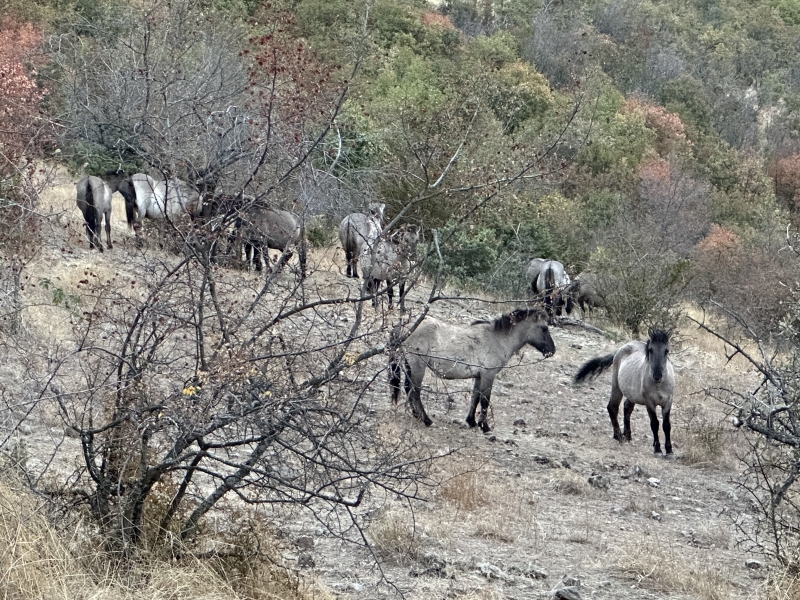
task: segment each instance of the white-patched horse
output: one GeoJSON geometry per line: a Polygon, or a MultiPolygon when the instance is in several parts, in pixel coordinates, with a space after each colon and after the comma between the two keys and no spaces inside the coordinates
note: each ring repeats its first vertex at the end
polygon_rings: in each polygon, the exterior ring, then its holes
{"type": "Polygon", "coordinates": [[[382,232],[385,204],[374,203],[369,205],[367,213],[353,213],[346,216],[341,222],[339,228],[339,238],[345,252],[347,264],[346,271],[346,277],[358,278],[357,265],[366,248],[371,251],[372,246],[382,232]]]}

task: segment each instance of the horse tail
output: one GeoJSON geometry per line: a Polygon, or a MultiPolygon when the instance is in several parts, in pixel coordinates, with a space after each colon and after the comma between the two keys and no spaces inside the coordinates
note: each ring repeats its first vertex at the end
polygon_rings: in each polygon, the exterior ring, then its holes
{"type": "Polygon", "coordinates": [[[123,194],[125,201],[126,217],[129,228],[133,227],[136,221],[136,214],[137,210],[136,199],[136,189],[131,180],[130,179],[120,184],[120,191],[122,194],[122,185],[124,184],[127,189],[127,193],[123,194]]]}
{"type": "Polygon", "coordinates": [[[298,250],[298,255],[300,267],[301,279],[306,278],[306,269],[307,247],[305,232],[305,226],[304,219],[301,219],[299,231],[298,250]]]}
{"type": "Polygon", "coordinates": [[[614,353],[605,356],[592,359],[583,365],[575,376],[573,381],[577,383],[581,382],[587,378],[591,379],[597,376],[612,365],[615,354],[614,353]]]}
{"type": "Polygon", "coordinates": [[[92,234],[96,233],[97,227],[97,211],[94,202],[94,198],[91,181],[87,180],[85,195],[85,201],[87,206],[84,217],[88,227],[92,234]]]}
{"type": "Polygon", "coordinates": [[[544,289],[545,291],[553,289],[555,286],[555,270],[550,266],[546,269],[544,278],[545,284],[544,289]]]}

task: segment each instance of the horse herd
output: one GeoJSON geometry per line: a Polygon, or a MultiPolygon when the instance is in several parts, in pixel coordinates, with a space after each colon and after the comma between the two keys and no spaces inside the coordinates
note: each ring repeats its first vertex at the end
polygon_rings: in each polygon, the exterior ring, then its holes
{"type": "MultiPolygon", "coordinates": [[[[490,321],[478,320],[467,326],[452,325],[430,317],[422,321],[392,350],[389,368],[392,403],[399,400],[401,376],[405,375],[404,389],[414,416],[428,425],[432,423],[421,401],[422,384],[427,368],[443,379],[474,379],[467,424],[488,433],[487,413],[494,380],[513,355],[529,343],[547,359],[557,351],[549,329],[555,315],[570,311],[576,302],[582,309],[603,306],[595,275],[582,272],[573,282],[559,261],[535,258],[524,271],[532,293],[541,302],[537,308],[518,309],[490,321]],[[477,404],[482,408],[476,421],[477,404]]],[[[671,455],[670,414],[675,378],[669,355],[670,331],[651,330],[647,342],[631,341],[612,354],[590,360],[580,368],[574,379],[577,384],[612,367],[611,395],[607,408],[612,423],[614,439],[631,441],[630,417],[636,404],[644,405],[650,418],[654,452],[661,453],[656,407],[661,406],[666,453],[671,455]],[[618,411],[624,397],[623,432],[619,430],[618,411]]],[[[111,171],[104,177],[86,176],[77,183],[77,205],[83,214],[90,248],[104,249],[99,235],[104,217],[108,249],[112,248],[110,229],[111,195],[119,190],[125,201],[127,223],[138,233],[144,218],[163,220],[187,215],[197,217],[203,213],[203,197],[177,178],[158,181],[143,173],[127,176],[111,171]]],[[[338,233],[347,262],[346,277],[358,278],[359,263],[367,290],[375,307],[379,282],[386,281],[390,309],[393,301],[392,283],[399,282],[401,307],[404,311],[405,281],[415,256],[419,230],[405,225],[388,234],[383,229],[385,204],[371,204],[365,213],[350,214],[341,221],[338,233]]],[[[299,245],[301,272],[305,272],[304,234],[301,219],[293,213],[268,207],[254,208],[236,219],[236,228],[249,263],[251,255],[256,269],[260,269],[260,255],[265,247],[286,252],[291,244],[299,245]]]]}

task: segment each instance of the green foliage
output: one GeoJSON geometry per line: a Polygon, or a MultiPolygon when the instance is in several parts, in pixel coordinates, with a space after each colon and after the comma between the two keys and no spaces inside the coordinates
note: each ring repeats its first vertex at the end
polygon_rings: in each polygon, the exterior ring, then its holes
{"type": "Polygon", "coordinates": [[[503,66],[496,75],[496,85],[490,93],[489,103],[496,117],[503,124],[504,134],[512,133],[526,121],[531,118],[542,115],[552,107],[553,99],[546,79],[538,73],[528,64],[517,61],[503,66]]]}
{"type": "Polygon", "coordinates": [[[691,75],[682,75],[663,85],[660,96],[661,102],[668,111],[677,113],[685,125],[693,127],[700,131],[707,131],[711,128],[713,109],[706,93],[703,83],[691,75]]]}
{"type": "Polygon", "coordinates": [[[39,285],[44,289],[52,292],[52,303],[56,306],[61,306],[69,310],[75,310],[81,303],[81,299],[78,295],[69,294],[63,290],[63,288],[58,287],[50,280],[46,278],[39,278],[39,285]]]}
{"type": "Polygon", "coordinates": [[[645,126],[644,116],[635,112],[627,114],[616,113],[605,123],[598,123],[597,132],[591,143],[580,150],[577,159],[578,164],[588,167],[594,175],[608,171],[619,164],[628,169],[635,169],[647,152],[654,152],[653,147],[657,135],[645,126]]]}

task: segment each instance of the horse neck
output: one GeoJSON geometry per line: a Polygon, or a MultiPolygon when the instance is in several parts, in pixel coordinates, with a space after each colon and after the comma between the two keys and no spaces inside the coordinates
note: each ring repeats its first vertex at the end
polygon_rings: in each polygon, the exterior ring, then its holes
{"type": "Polygon", "coordinates": [[[524,323],[517,323],[508,330],[504,331],[493,330],[494,335],[499,339],[501,344],[506,350],[505,360],[507,360],[514,354],[524,347],[527,342],[527,328],[524,323]]]}

